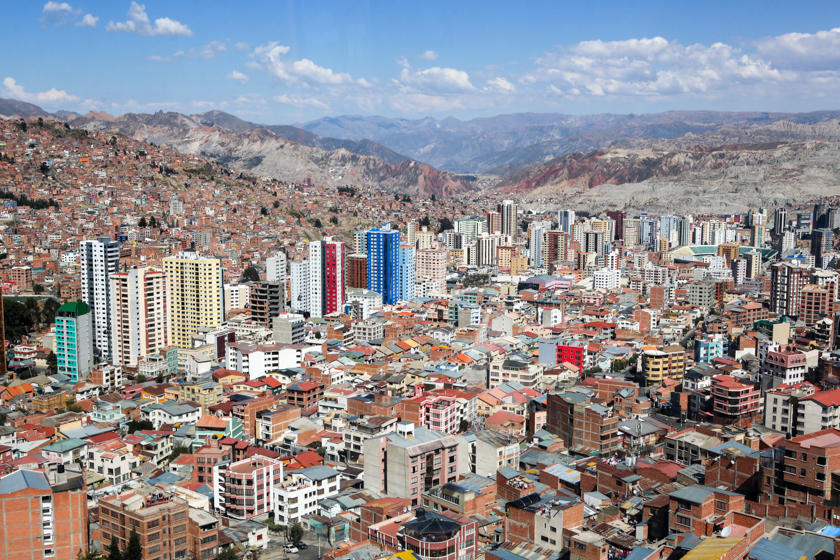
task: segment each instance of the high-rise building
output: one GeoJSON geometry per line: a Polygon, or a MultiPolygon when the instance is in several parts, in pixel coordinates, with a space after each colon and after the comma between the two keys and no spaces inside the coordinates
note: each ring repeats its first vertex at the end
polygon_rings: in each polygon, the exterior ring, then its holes
{"type": "Polygon", "coordinates": [[[309,312],[311,317],[321,317],[340,311],[344,304],[346,292],[346,248],[345,243],[334,240],[331,236],[322,240],[309,242],[308,271],[309,312]]]}
{"type": "Polygon", "coordinates": [[[266,259],[266,280],[269,282],[277,282],[285,285],[287,276],[287,258],[285,252],[279,251],[274,255],[266,259]]]}
{"type": "Polygon", "coordinates": [[[811,270],[806,266],[792,263],[784,262],[774,264],[771,269],[770,308],[771,312],[787,316],[795,316],[800,312],[801,291],[810,282],[811,270]]]}
{"type": "Polygon", "coordinates": [[[492,235],[502,234],[502,216],[501,212],[491,211],[486,214],[486,227],[484,232],[492,235]]]}
{"type": "Polygon", "coordinates": [[[70,302],[64,304],[58,309],[55,321],[57,372],[66,375],[74,382],[85,379],[93,367],[93,320],[89,305],[83,302],[70,302]]]}
{"type": "Polygon", "coordinates": [[[760,248],[764,246],[764,242],[766,237],[766,226],[762,224],[754,224],[751,229],[751,246],[760,248]]]}
{"type": "Polygon", "coordinates": [[[48,463],[44,472],[29,470],[17,470],[0,478],[0,509],[3,513],[3,522],[0,526],[0,556],[9,560],[26,559],[75,560],[80,552],[84,554],[88,549],[88,500],[84,477],[81,470],[69,465],[48,463]]]}
{"type": "Polygon", "coordinates": [[[358,231],[354,233],[353,253],[360,254],[367,254],[367,231],[358,231]]]}
{"type": "MultiPolygon", "coordinates": [[[[488,231],[488,225],[489,221],[484,221],[477,217],[467,217],[463,218],[455,219],[455,232],[460,233],[467,239],[472,239],[485,232],[488,231]]],[[[498,226],[499,230],[501,226],[501,219],[499,214],[498,226]]]]}
{"type": "Polygon", "coordinates": [[[787,211],[785,207],[780,207],[775,210],[774,215],[774,221],[772,233],[777,236],[781,234],[786,228],[787,224],[787,211]]]}
{"type": "Polygon", "coordinates": [[[624,221],[626,217],[626,212],[618,210],[606,210],[606,215],[615,222],[615,232],[614,239],[622,239],[624,228],[624,221]]]}
{"type": "Polygon", "coordinates": [[[677,240],[678,246],[685,246],[691,243],[692,222],[690,217],[685,216],[681,216],[678,221],[677,228],[677,240]]]}
{"type": "Polygon", "coordinates": [[[290,309],[293,311],[308,313],[310,308],[309,297],[309,261],[305,259],[300,261],[292,261],[289,266],[290,274],[291,293],[290,302],[290,309]]]}
{"type": "Polygon", "coordinates": [[[484,234],[476,240],[477,252],[477,262],[478,266],[492,266],[496,264],[497,260],[497,249],[499,245],[499,236],[484,234]]]}
{"type": "Polygon", "coordinates": [[[217,258],[205,257],[194,251],[182,251],[181,253],[163,259],[164,270],[167,277],[167,289],[169,308],[169,331],[172,344],[180,348],[192,348],[192,336],[201,328],[215,328],[221,326],[224,319],[223,286],[221,260],[217,258]]]}
{"type": "Polygon", "coordinates": [[[426,249],[417,251],[416,256],[416,280],[431,280],[434,284],[435,288],[441,293],[445,291],[446,285],[446,270],[447,256],[445,250],[426,249]]]}
{"type": "Polygon", "coordinates": [[[833,314],[834,293],[833,286],[821,286],[814,284],[807,284],[802,289],[799,304],[799,319],[804,322],[807,326],[813,326],[816,322],[825,317],[831,317],[833,314]]]}
{"type": "Polygon", "coordinates": [[[367,232],[367,288],[382,295],[384,304],[394,304],[399,296],[397,280],[398,249],[400,245],[400,236],[399,231],[390,229],[390,225],[386,225],[381,228],[373,228],[367,232]]]}
{"type": "Polygon", "coordinates": [[[142,268],[135,268],[127,272],[116,273],[111,276],[111,300],[113,364],[120,366],[135,368],[143,357],[156,353],[170,345],[168,326],[168,315],[166,277],[162,271],[146,267],[142,268]]]}
{"type": "Polygon", "coordinates": [[[571,234],[572,227],[575,222],[576,215],[574,210],[562,210],[558,212],[558,230],[567,234],[571,234]]]}
{"type": "Polygon", "coordinates": [[[398,289],[398,299],[409,301],[414,299],[415,295],[416,267],[416,251],[413,245],[400,245],[398,249],[397,279],[398,289]]]}
{"type": "Polygon", "coordinates": [[[750,279],[758,279],[761,273],[762,257],[761,252],[755,251],[750,251],[744,255],[746,262],[746,276],[750,279]]]}
{"type": "Polygon", "coordinates": [[[349,255],[347,258],[348,276],[348,282],[347,284],[349,288],[366,288],[367,284],[367,255],[355,253],[349,255]]]}
{"type": "Polygon", "coordinates": [[[551,222],[547,221],[536,221],[529,224],[528,237],[529,256],[531,266],[535,268],[540,268],[544,266],[543,259],[543,245],[545,232],[551,230],[551,222]]]}
{"type": "Polygon", "coordinates": [[[225,316],[228,316],[229,312],[234,309],[245,309],[249,304],[250,300],[251,284],[246,282],[237,284],[224,284],[224,308],[225,316]]]}
{"type": "Polygon", "coordinates": [[[102,361],[110,361],[112,354],[111,347],[112,339],[110,331],[111,325],[110,308],[111,300],[110,291],[111,287],[110,276],[119,271],[119,245],[116,241],[103,237],[96,240],[87,240],[82,242],[80,246],[81,260],[81,279],[82,301],[91,307],[94,332],[94,344],[100,354],[102,361]]]}
{"type": "Polygon", "coordinates": [[[543,255],[543,266],[549,267],[557,261],[567,260],[567,253],[569,238],[569,233],[562,231],[555,231],[546,231],[544,236],[543,255]]]}
{"type": "Polygon", "coordinates": [[[249,307],[252,320],[268,328],[272,328],[273,319],[286,309],[285,283],[265,281],[252,283],[250,294],[250,303],[249,307]]]}
{"type": "Polygon", "coordinates": [[[811,253],[815,258],[816,267],[823,268],[823,256],[832,251],[834,238],[834,234],[832,230],[828,228],[821,228],[812,230],[811,239],[811,253]]]}
{"type": "Polygon", "coordinates": [[[589,253],[603,254],[605,250],[605,235],[604,231],[599,230],[597,231],[588,231],[584,232],[584,240],[582,248],[583,251],[589,253]]]}
{"type": "Polygon", "coordinates": [[[519,231],[518,216],[518,206],[513,200],[504,200],[498,207],[498,211],[501,213],[502,227],[501,233],[506,236],[516,237],[519,231]]]}

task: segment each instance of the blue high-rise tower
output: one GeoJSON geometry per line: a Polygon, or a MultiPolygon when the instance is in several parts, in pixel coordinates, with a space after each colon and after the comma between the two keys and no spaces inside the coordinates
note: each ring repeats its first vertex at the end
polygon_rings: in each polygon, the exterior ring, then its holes
{"type": "Polygon", "coordinates": [[[391,230],[390,225],[386,224],[380,228],[374,228],[368,231],[366,236],[367,252],[367,288],[382,295],[384,304],[395,304],[400,295],[397,270],[398,264],[398,251],[400,243],[400,233],[396,230],[391,230]]]}

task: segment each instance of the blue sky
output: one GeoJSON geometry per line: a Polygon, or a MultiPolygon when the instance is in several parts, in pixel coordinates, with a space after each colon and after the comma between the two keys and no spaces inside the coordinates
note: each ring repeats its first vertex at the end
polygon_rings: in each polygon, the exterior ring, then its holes
{"type": "Polygon", "coordinates": [[[838,108],[840,96],[840,2],[523,2],[225,2],[220,1],[153,2],[46,1],[5,3],[0,45],[6,53],[0,71],[0,96],[18,98],[50,109],[95,110],[114,113],[174,110],[191,113],[217,108],[260,123],[296,123],[329,115],[370,114],[416,118],[427,116],[467,118],[513,112],[634,113],[689,109],[801,111],[838,108]]]}

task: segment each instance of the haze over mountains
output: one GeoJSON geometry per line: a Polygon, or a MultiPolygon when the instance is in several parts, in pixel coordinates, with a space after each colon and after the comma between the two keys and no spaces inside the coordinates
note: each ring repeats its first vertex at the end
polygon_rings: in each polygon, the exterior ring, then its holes
{"type": "Polygon", "coordinates": [[[833,193],[840,182],[840,168],[834,163],[840,148],[840,111],[792,113],[683,111],[638,115],[576,115],[522,113],[468,120],[423,118],[414,120],[369,116],[327,117],[295,126],[256,124],[218,110],[189,116],[173,112],[114,116],[103,113],[48,113],[37,106],[13,100],[0,100],[0,114],[7,116],[54,117],[69,120],[74,126],[117,132],[140,140],[169,145],[183,153],[200,154],[243,170],[298,181],[307,179],[324,184],[368,184],[405,194],[449,196],[488,188],[548,204],[562,200],[567,204],[583,206],[596,201],[629,208],[661,199],[690,208],[698,203],[706,192],[728,193],[724,202],[737,205],[792,198],[799,192],[814,196],[833,193]]]}

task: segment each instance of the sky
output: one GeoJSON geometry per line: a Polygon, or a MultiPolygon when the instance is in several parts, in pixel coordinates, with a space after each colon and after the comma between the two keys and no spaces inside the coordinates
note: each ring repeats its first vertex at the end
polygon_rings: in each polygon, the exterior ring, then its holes
{"type": "Polygon", "coordinates": [[[103,111],[110,113],[169,111],[196,113],[218,108],[254,122],[270,124],[300,123],[328,116],[353,114],[411,118],[470,118],[515,112],[596,113],[648,113],[672,110],[801,111],[840,109],[840,2],[717,1],[691,2],[452,1],[259,1],[53,1],[4,2],[0,41],[4,54],[0,68],[0,95],[34,103],[48,110],[103,111]]]}

